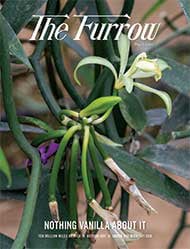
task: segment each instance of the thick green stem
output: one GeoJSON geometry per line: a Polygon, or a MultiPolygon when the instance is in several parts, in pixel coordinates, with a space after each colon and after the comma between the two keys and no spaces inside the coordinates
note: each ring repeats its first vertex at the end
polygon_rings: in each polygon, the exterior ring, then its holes
{"type": "MultiPolygon", "coordinates": [[[[59,122],[59,114],[60,110],[61,110],[54,97],[47,83],[43,74],[43,71],[41,67],[40,62],[41,55],[46,46],[47,40],[48,34],[49,36],[49,31],[48,31],[44,39],[45,40],[39,41],[33,54],[30,60],[33,67],[36,80],[41,93],[46,103],[50,110],[59,122]]],[[[69,14],[74,7],[77,1],[78,0],[69,0],[65,5],[62,11],[60,11],[60,15],[69,14]]],[[[57,1],[48,1],[47,9],[46,14],[55,14],[55,12],[57,8],[57,1]]],[[[63,20],[64,22],[64,18],[56,20],[55,21],[56,25],[59,25],[63,20]]]]}
{"type": "Polygon", "coordinates": [[[59,138],[64,136],[66,132],[67,131],[62,129],[60,130],[49,131],[48,133],[38,135],[37,137],[33,139],[32,144],[33,146],[37,147],[41,144],[49,140],[59,138]]]}
{"type": "MultiPolygon", "coordinates": [[[[113,46],[112,40],[110,34],[107,41],[102,41],[102,45],[103,45],[107,56],[111,62],[114,62],[116,58],[115,52],[113,46]]],[[[108,21],[107,17],[104,17],[102,16],[108,14],[106,12],[105,0],[95,0],[98,14],[101,15],[99,18],[100,20],[100,22],[104,23],[108,23],[108,21]]]]}
{"type": "Polygon", "coordinates": [[[42,95],[46,103],[50,110],[56,118],[58,121],[59,119],[59,113],[61,110],[61,109],[55,99],[47,83],[46,82],[40,63],[36,57],[32,57],[30,60],[30,61],[32,65],[34,70],[34,74],[39,88],[42,95]]]}
{"type": "Polygon", "coordinates": [[[57,84],[57,82],[55,72],[55,67],[54,67],[51,55],[51,49],[49,45],[49,42],[45,50],[45,56],[46,66],[48,74],[48,78],[50,85],[51,90],[55,98],[58,100],[63,97],[62,92],[59,88],[57,84]]]}
{"type": "Polygon", "coordinates": [[[54,129],[48,125],[48,124],[43,121],[33,117],[25,116],[21,116],[19,117],[18,118],[19,122],[22,123],[27,124],[31,124],[35,125],[44,130],[48,132],[48,131],[52,131],[54,129]]]}
{"type": "Polygon", "coordinates": [[[63,154],[68,143],[71,138],[77,131],[81,129],[81,126],[73,126],[68,130],[63,138],[60,143],[59,148],[54,159],[52,170],[50,178],[49,189],[49,201],[55,201],[56,199],[55,192],[56,194],[57,179],[60,166],[62,157],[63,157],[63,154]]]}
{"type": "Polygon", "coordinates": [[[65,88],[71,97],[75,102],[78,107],[82,108],[86,105],[85,104],[83,100],[80,96],[75,88],[72,84],[68,75],[65,69],[64,62],[63,64],[61,50],[60,46],[59,41],[54,39],[52,42],[52,51],[55,65],[60,78],[65,88]]]}
{"type": "Polygon", "coordinates": [[[94,142],[92,135],[90,135],[89,148],[91,157],[96,173],[99,185],[101,189],[103,196],[105,204],[107,208],[111,206],[112,200],[111,202],[111,197],[109,191],[104,177],[102,167],[101,169],[100,163],[98,159],[96,154],[97,154],[94,142]]]}
{"type": "Polygon", "coordinates": [[[38,153],[30,144],[25,137],[20,128],[20,125],[17,118],[15,105],[14,103],[12,91],[12,83],[9,52],[8,41],[6,35],[6,30],[4,30],[4,23],[0,14],[0,59],[1,77],[3,97],[4,106],[6,113],[9,126],[18,145],[23,151],[32,161],[32,166],[33,164],[32,171],[30,181],[27,190],[27,195],[23,213],[22,218],[18,232],[15,240],[12,246],[12,249],[20,249],[24,248],[25,243],[29,233],[31,226],[37,198],[39,189],[39,185],[41,172],[41,167],[40,158],[38,153]]]}

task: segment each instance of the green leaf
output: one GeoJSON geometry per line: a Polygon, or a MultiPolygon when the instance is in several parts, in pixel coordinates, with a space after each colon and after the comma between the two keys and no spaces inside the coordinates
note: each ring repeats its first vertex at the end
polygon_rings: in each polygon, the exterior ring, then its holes
{"type": "Polygon", "coordinates": [[[187,179],[190,179],[190,165],[189,160],[190,156],[190,152],[188,148],[175,148],[174,146],[168,145],[158,144],[156,145],[152,145],[147,147],[143,150],[138,153],[138,156],[158,167],[176,175],[181,176],[187,179]]]}
{"type": "Polygon", "coordinates": [[[184,12],[186,16],[188,22],[190,22],[190,0],[179,0],[177,1],[181,4],[180,5],[184,12]]]}
{"type": "Polygon", "coordinates": [[[2,13],[11,26],[15,32],[16,34],[29,22],[32,17],[32,15],[37,13],[37,11],[41,8],[43,4],[47,2],[47,0],[22,0],[17,0],[16,3],[14,1],[10,0],[6,0],[4,4],[3,3],[2,13]]]}
{"type": "Polygon", "coordinates": [[[165,61],[171,66],[171,70],[166,70],[163,72],[162,81],[172,88],[176,90],[180,93],[182,93],[186,95],[189,95],[190,93],[190,76],[189,78],[190,72],[190,67],[180,63],[170,58],[157,55],[157,57],[159,57],[165,61]]]}
{"type": "Polygon", "coordinates": [[[10,169],[9,165],[3,151],[1,147],[0,148],[0,171],[2,171],[7,178],[8,182],[8,187],[7,185],[8,189],[11,185],[12,181],[10,169]]]}
{"type": "Polygon", "coordinates": [[[14,56],[20,61],[26,65],[30,68],[32,69],[32,67],[28,59],[28,58],[25,53],[21,43],[17,37],[13,29],[12,28],[0,12],[0,20],[2,24],[3,26],[4,24],[4,29],[6,32],[7,37],[9,46],[9,53],[14,56]]]}
{"type": "Polygon", "coordinates": [[[124,74],[128,61],[129,51],[130,46],[130,42],[127,35],[121,34],[119,39],[118,42],[118,48],[120,56],[120,74],[124,74]]]}
{"type": "Polygon", "coordinates": [[[0,190],[17,190],[26,189],[29,181],[29,177],[28,176],[25,168],[21,168],[23,169],[11,169],[12,181],[11,187],[7,188],[7,181],[4,175],[5,174],[0,173],[0,190]]]}
{"type": "Polygon", "coordinates": [[[167,133],[178,130],[180,128],[182,128],[189,123],[190,119],[190,98],[182,94],[179,94],[176,98],[173,103],[172,112],[170,117],[166,119],[162,126],[161,131],[161,133],[167,133]]]}
{"type": "Polygon", "coordinates": [[[0,248],[3,249],[10,249],[11,248],[14,241],[13,239],[3,234],[0,234],[0,248]]]}
{"type": "Polygon", "coordinates": [[[77,76],[77,72],[80,67],[86,65],[92,64],[96,64],[100,65],[105,66],[111,70],[115,78],[115,82],[117,79],[117,72],[113,65],[106,59],[101,57],[95,56],[88,56],[90,57],[86,57],[80,61],[74,71],[74,78],[76,82],[80,85],[80,82],[77,76]]]}
{"type": "Polygon", "coordinates": [[[142,19],[142,21],[144,21],[149,17],[161,7],[161,5],[165,3],[167,1],[165,0],[158,0],[150,7],[151,8],[147,10],[142,19]]]}
{"type": "Polygon", "coordinates": [[[106,150],[108,154],[112,156],[122,170],[124,170],[128,175],[136,180],[137,186],[141,188],[141,189],[157,196],[185,210],[190,210],[190,192],[188,191],[182,186],[174,180],[158,171],[157,169],[153,168],[144,161],[137,158],[125,151],[114,147],[106,146],[108,145],[103,145],[104,149],[106,150]]]}
{"type": "Polygon", "coordinates": [[[125,89],[121,89],[120,91],[119,89],[119,96],[120,96],[122,100],[119,104],[120,109],[123,117],[128,124],[134,129],[138,131],[141,131],[146,126],[147,120],[145,110],[142,104],[139,99],[134,93],[130,93],[130,95],[125,89]]]}
{"type": "Polygon", "coordinates": [[[107,96],[105,97],[101,97],[97,99],[92,102],[86,107],[82,110],[80,112],[80,117],[88,117],[88,116],[101,114],[107,111],[107,110],[112,108],[121,101],[121,98],[116,96],[107,96]]]}
{"type": "Polygon", "coordinates": [[[163,91],[157,90],[148,86],[147,85],[135,82],[134,81],[134,86],[135,86],[146,92],[149,92],[157,95],[164,101],[168,115],[169,116],[170,116],[172,109],[172,102],[170,97],[167,93],[163,91]]]}
{"type": "MultiPolygon", "coordinates": [[[[49,175],[45,177],[44,178],[41,183],[37,201],[35,209],[33,221],[29,236],[26,245],[27,243],[27,248],[34,249],[38,249],[38,248],[42,249],[51,248],[62,249],[67,248],[66,246],[67,242],[67,237],[68,229],[67,230],[63,229],[49,229],[45,230],[44,225],[45,227],[45,222],[49,222],[50,221],[55,224],[52,220],[51,215],[49,210],[48,197],[49,175]],[[62,237],[63,238],[54,238],[50,236],[57,235],[67,236],[66,237],[66,238],[62,237]],[[49,237],[43,238],[39,236],[42,235],[48,235],[49,237]]],[[[60,219],[63,223],[67,221],[67,211],[64,205],[62,197],[60,194],[57,194],[57,199],[59,207],[60,215],[60,219]]]]}

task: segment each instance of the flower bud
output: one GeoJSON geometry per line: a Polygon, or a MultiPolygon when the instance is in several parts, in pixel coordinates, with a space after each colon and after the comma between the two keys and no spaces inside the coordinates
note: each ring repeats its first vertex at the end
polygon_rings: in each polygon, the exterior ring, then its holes
{"type": "Polygon", "coordinates": [[[105,112],[109,109],[112,108],[121,101],[121,98],[116,96],[110,96],[106,97],[101,97],[95,100],[87,106],[87,107],[80,111],[80,116],[81,118],[90,116],[104,113],[105,112]]]}

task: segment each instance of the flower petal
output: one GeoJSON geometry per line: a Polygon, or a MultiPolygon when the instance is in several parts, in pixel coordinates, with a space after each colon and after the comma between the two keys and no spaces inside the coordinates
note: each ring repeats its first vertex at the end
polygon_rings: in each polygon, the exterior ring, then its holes
{"type": "Polygon", "coordinates": [[[134,82],[134,86],[138,87],[139,88],[144,91],[153,93],[159,96],[164,102],[165,103],[168,115],[169,116],[170,116],[172,109],[172,102],[170,97],[167,93],[163,91],[157,90],[146,85],[140,83],[134,82]]]}
{"type": "Polygon", "coordinates": [[[125,86],[126,91],[129,93],[131,93],[133,89],[134,83],[132,78],[128,78],[124,77],[123,76],[122,81],[125,86]]]}
{"type": "Polygon", "coordinates": [[[128,61],[129,51],[130,46],[130,42],[127,35],[123,34],[121,34],[119,39],[118,42],[118,48],[120,56],[120,70],[119,75],[124,74],[128,61]]]}
{"type": "Polygon", "coordinates": [[[80,67],[85,65],[92,64],[98,64],[104,66],[105,66],[111,70],[115,78],[115,82],[117,79],[117,72],[113,65],[106,59],[102,57],[94,56],[89,56],[87,57],[86,57],[80,61],[74,71],[74,78],[76,82],[80,85],[80,82],[77,76],[77,72],[80,67]]]}
{"type": "Polygon", "coordinates": [[[136,57],[128,71],[123,75],[127,78],[129,77],[133,77],[132,76],[137,70],[136,65],[138,61],[143,60],[147,58],[147,54],[144,52],[140,54],[136,57]]]}

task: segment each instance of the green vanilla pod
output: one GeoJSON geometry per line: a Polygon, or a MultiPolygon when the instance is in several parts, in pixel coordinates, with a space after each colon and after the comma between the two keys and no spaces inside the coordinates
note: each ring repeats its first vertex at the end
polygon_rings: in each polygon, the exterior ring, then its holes
{"type": "MultiPolygon", "coordinates": [[[[71,149],[71,155],[69,171],[69,211],[70,220],[78,222],[77,205],[77,170],[78,160],[78,156],[80,149],[79,136],[77,135],[75,135],[73,141],[71,149]]],[[[75,229],[72,229],[70,233],[74,235],[77,231],[75,229]]]]}
{"type": "Polygon", "coordinates": [[[121,98],[116,96],[107,96],[105,97],[101,97],[97,99],[92,102],[85,108],[80,111],[80,116],[81,118],[90,116],[95,115],[101,114],[105,112],[109,109],[112,108],[121,101],[121,98]]]}

